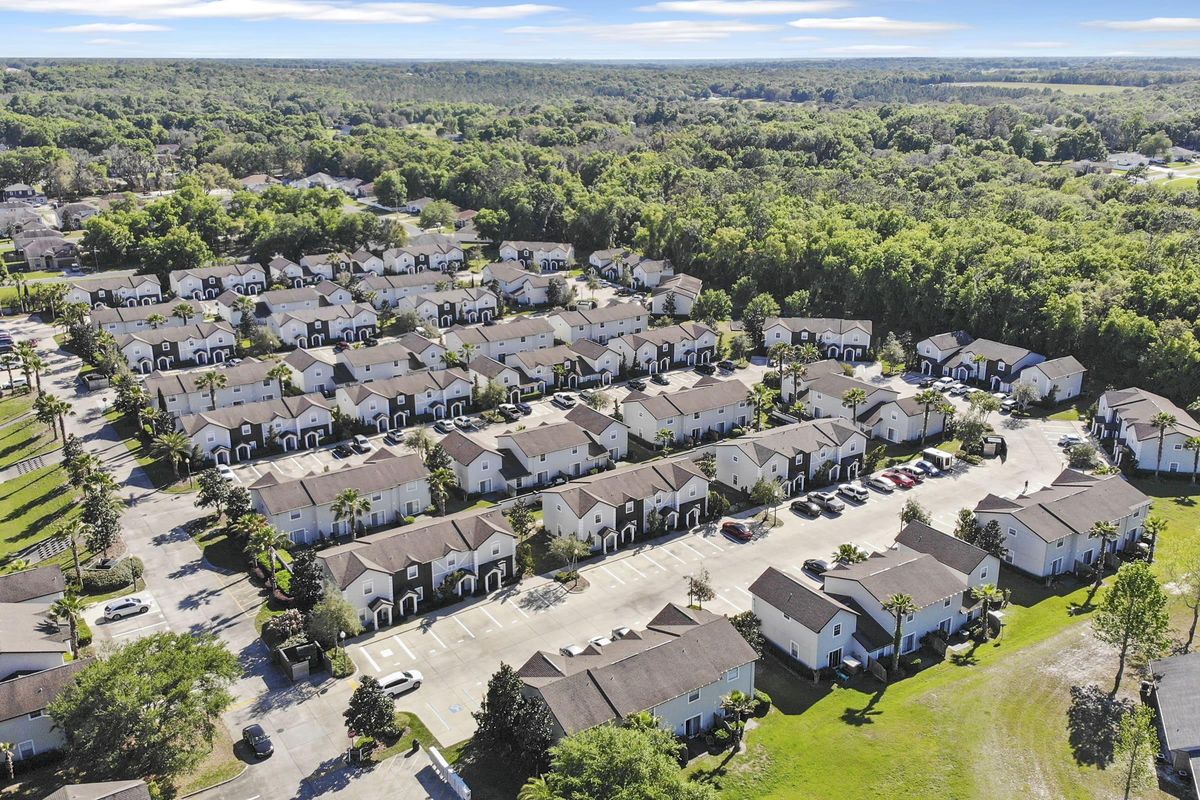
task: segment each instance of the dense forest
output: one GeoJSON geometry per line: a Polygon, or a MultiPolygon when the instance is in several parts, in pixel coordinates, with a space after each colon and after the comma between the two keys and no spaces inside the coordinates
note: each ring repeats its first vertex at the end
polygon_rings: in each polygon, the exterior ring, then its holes
{"type": "Polygon", "coordinates": [[[290,177],[321,171],[372,181],[383,176],[412,197],[427,195],[479,210],[480,232],[504,238],[569,240],[581,251],[626,243],[734,292],[735,310],[758,289],[782,298],[801,290],[804,314],[871,317],[878,330],[922,335],[953,327],[1085,361],[1098,387],[1138,383],[1187,403],[1200,395],[1200,195],[1194,182],[1149,181],[1135,173],[1083,174],[1072,163],[1130,149],[1166,156],[1171,145],[1200,150],[1200,60],[845,61],[755,64],[598,64],[9,61],[0,85],[0,181],[39,181],[60,197],[88,195],[115,178],[134,189],[183,184],[186,196],[149,211],[121,205],[89,224],[123,245],[108,256],[135,254],[138,236],[155,238],[159,265],[188,250],[162,246],[161,239],[202,238],[215,254],[231,241],[255,256],[299,244],[335,247],[394,232],[355,228],[329,199],[237,193],[229,209],[211,206],[195,186],[231,185],[231,178],[261,172],[290,177]],[[153,154],[159,144],[179,144],[177,166],[164,175],[153,154]]]}

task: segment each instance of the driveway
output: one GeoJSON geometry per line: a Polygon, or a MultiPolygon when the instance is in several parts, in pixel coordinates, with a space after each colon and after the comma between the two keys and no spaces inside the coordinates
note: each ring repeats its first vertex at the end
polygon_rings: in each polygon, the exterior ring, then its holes
{"type": "Polygon", "coordinates": [[[1001,428],[1009,441],[1009,459],[962,469],[909,490],[887,495],[872,494],[866,505],[849,507],[842,515],[811,520],[792,515],[785,505],[779,509],[780,527],[759,532],[754,541],[743,545],[723,538],[709,525],[594,560],[580,569],[591,585],[583,594],[572,595],[547,577],[536,577],[491,596],[458,605],[370,635],[351,645],[349,651],[361,671],[376,675],[414,667],[426,676],[421,688],[397,699],[397,707],[420,714],[442,742],[456,742],[471,735],[475,727],[469,712],[477,710],[488,679],[502,661],[518,667],[538,650],[556,651],[566,645],[584,643],[619,626],[640,627],[667,602],[686,603],[684,577],[707,568],[718,596],[708,606],[718,613],[731,614],[750,609],[749,586],[769,563],[798,575],[804,559],[829,556],[839,544],[852,541],[880,550],[890,545],[899,529],[899,511],[910,496],[932,511],[936,528],[951,532],[958,509],[973,505],[987,493],[1016,495],[1028,480],[1032,488],[1048,483],[1066,464],[1056,441],[1064,432],[1079,432],[1079,424],[1028,422],[1001,428]]]}

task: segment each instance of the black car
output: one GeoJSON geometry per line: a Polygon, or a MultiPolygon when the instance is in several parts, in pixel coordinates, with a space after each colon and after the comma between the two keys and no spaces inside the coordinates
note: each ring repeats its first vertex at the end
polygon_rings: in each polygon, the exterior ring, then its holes
{"type": "Polygon", "coordinates": [[[665,386],[669,385],[669,381],[663,374],[659,373],[654,373],[650,379],[651,382],[657,385],[665,386]]]}
{"type": "Polygon", "coordinates": [[[645,380],[639,378],[635,378],[628,381],[627,386],[632,389],[640,391],[644,391],[647,387],[647,384],[645,380]]]}
{"type": "Polygon", "coordinates": [[[737,368],[736,364],[731,360],[722,360],[717,363],[718,368],[722,370],[733,372],[737,368]]]}
{"type": "Polygon", "coordinates": [[[821,516],[821,508],[815,503],[806,498],[794,501],[789,505],[793,512],[812,518],[821,516]]]}
{"type": "Polygon", "coordinates": [[[332,451],[334,456],[338,458],[348,458],[352,453],[351,449],[347,446],[341,444],[334,447],[332,451]]]}
{"type": "Polygon", "coordinates": [[[532,411],[532,407],[529,403],[523,402],[518,402],[514,404],[520,411],[524,415],[529,415],[532,411]]]}
{"type": "Polygon", "coordinates": [[[369,338],[363,343],[367,347],[373,347],[378,346],[379,342],[377,338],[369,338]]]}
{"type": "Polygon", "coordinates": [[[258,759],[264,759],[273,755],[273,743],[263,727],[259,724],[255,723],[244,728],[242,734],[242,741],[254,754],[258,759]]]}
{"type": "Polygon", "coordinates": [[[710,376],[716,373],[716,368],[711,364],[700,364],[695,367],[695,371],[703,375],[710,376]]]}
{"type": "Polygon", "coordinates": [[[628,288],[620,288],[617,292],[618,296],[626,297],[631,296],[634,294],[633,290],[628,288]]]}
{"type": "Polygon", "coordinates": [[[930,388],[934,385],[935,381],[932,377],[921,380],[918,384],[918,388],[922,389],[926,389],[930,388]]]}
{"type": "Polygon", "coordinates": [[[803,562],[802,569],[815,575],[821,575],[829,570],[829,563],[821,559],[808,559],[803,562]]]}

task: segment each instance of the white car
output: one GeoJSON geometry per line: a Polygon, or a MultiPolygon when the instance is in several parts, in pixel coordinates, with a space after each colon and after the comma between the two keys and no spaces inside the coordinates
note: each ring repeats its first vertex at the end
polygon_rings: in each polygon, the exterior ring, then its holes
{"type": "Polygon", "coordinates": [[[936,381],[935,381],[932,388],[940,392],[944,392],[950,389],[955,383],[951,378],[942,378],[936,381]]]}
{"type": "Polygon", "coordinates": [[[1058,445],[1064,449],[1076,446],[1084,443],[1085,441],[1080,435],[1074,434],[1067,434],[1059,438],[1058,445]]]}
{"type": "Polygon", "coordinates": [[[569,392],[557,392],[552,397],[552,403],[560,407],[560,408],[569,409],[575,406],[576,402],[575,396],[569,392]]]}
{"type": "Polygon", "coordinates": [[[891,493],[896,489],[895,484],[887,479],[880,476],[871,476],[864,481],[867,486],[883,493],[891,493]]]}
{"type": "Polygon", "coordinates": [[[136,596],[129,596],[112,601],[104,606],[104,619],[114,621],[148,612],[150,608],[150,604],[136,596]]]}
{"type": "Polygon", "coordinates": [[[869,498],[869,493],[863,486],[847,483],[842,483],[837,488],[837,493],[847,499],[860,503],[866,502],[869,498]]]}
{"type": "Polygon", "coordinates": [[[352,443],[353,447],[361,453],[365,453],[372,450],[372,446],[369,440],[364,435],[358,434],[353,437],[352,443]]]}
{"type": "Polygon", "coordinates": [[[416,670],[409,670],[392,673],[379,679],[382,688],[385,693],[393,697],[419,688],[423,681],[423,674],[416,670]]]}
{"type": "Polygon", "coordinates": [[[951,395],[960,396],[966,394],[969,389],[966,385],[956,382],[950,386],[949,392],[951,395]]]}
{"type": "Polygon", "coordinates": [[[232,483],[237,483],[239,481],[236,475],[229,465],[221,463],[222,464],[217,464],[215,468],[218,474],[225,480],[232,483]]]}

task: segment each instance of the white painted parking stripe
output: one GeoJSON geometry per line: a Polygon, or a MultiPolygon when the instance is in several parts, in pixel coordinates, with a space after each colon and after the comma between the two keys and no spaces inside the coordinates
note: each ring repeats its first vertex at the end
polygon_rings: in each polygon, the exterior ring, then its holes
{"type": "Polygon", "coordinates": [[[664,546],[660,552],[661,552],[673,558],[681,563],[687,563],[686,561],[675,554],[665,547],[664,546]]]}
{"type": "Polygon", "coordinates": [[[415,655],[399,637],[398,635],[390,637],[395,641],[397,645],[401,647],[411,660],[415,660],[416,659],[415,655]]]}
{"type": "Polygon", "coordinates": [[[444,650],[448,649],[444,642],[438,636],[431,627],[426,630],[433,638],[444,650]]]}
{"type": "Polygon", "coordinates": [[[699,558],[703,560],[705,558],[704,554],[699,551],[695,548],[685,542],[680,542],[680,544],[688,549],[692,552],[699,558]]]}
{"type": "Polygon", "coordinates": [[[370,665],[374,672],[382,672],[379,666],[371,656],[366,648],[362,648],[361,652],[370,665]]]}
{"type": "Polygon", "coordinates": [[[619,577],[604,565],[598,565],[598,568],[610,577],[615,580],[622,585],[625,584],[625,581],[619,577]]]}
{"type": "Polygon", "coordinates": [[[728,605],[736,609],[740,609],[740,607],[735,604],[723,595],[719,593],[716,593],[716,597],[724,602],[728,605]]]}
{"type": "Polygon", "coordinates": [[[659,562],[652,558],[649,554],[645,553],[641,553],[641,555],[657,568],[660,570],[665,571],[665,568],[659,562]]]}
{"type": "Polygon", "coordinates": [[[723,552],[729,548],[719,545],[717,542],[710,538],[701,536],[702,537],[697,537],[697,542],[698,541],[713,547],[719,552],[723,552]]]}
{"type": "Polygon", "coordinates": [[[470,630],[461,620],[456,614],[452,618],[463,630],[470,638],[475,639],[475,635],[470,630]]]}
{"type": "Polygon", "coordinates": [[[633,565],[629,559],[619,562],[626,566],[632,570],[640,577],[644,578],[647,576],[639,570],[633,565]]]}
{"type": "Polygon", "coordinates": [[[753,597],[753,595],[747,590],[740,587],[734,587],[737,591],[749,597],[753,597]]]}
{"type": "Polygon", "coordinates": [[[485,615],[486,615],[491,622],[498,627],[502,627],[502,624],[492,615],[484,608],[478,609],[485,615]]]}
{"type": "Polygon", "coordinates": [[[165,619],[158,622],[136,628],[116,634],[114,634],[113,639],[130,635],[142,631],[158,627],[167,624],[165,619]]]}
{"type": "Polygon", "coordinates": [[[450,726],[437,710],[430,703],[426,702],[426,705],[430,710],[437,718],[446,729],[448,731],[450,730],[450,726]]]}
{"type": "Polygon", "coordinates": [[[522,609],[519,604],[515,602],[511,604],[511,607],[525,618],[529,618],[529,614],[522,609]]]}

